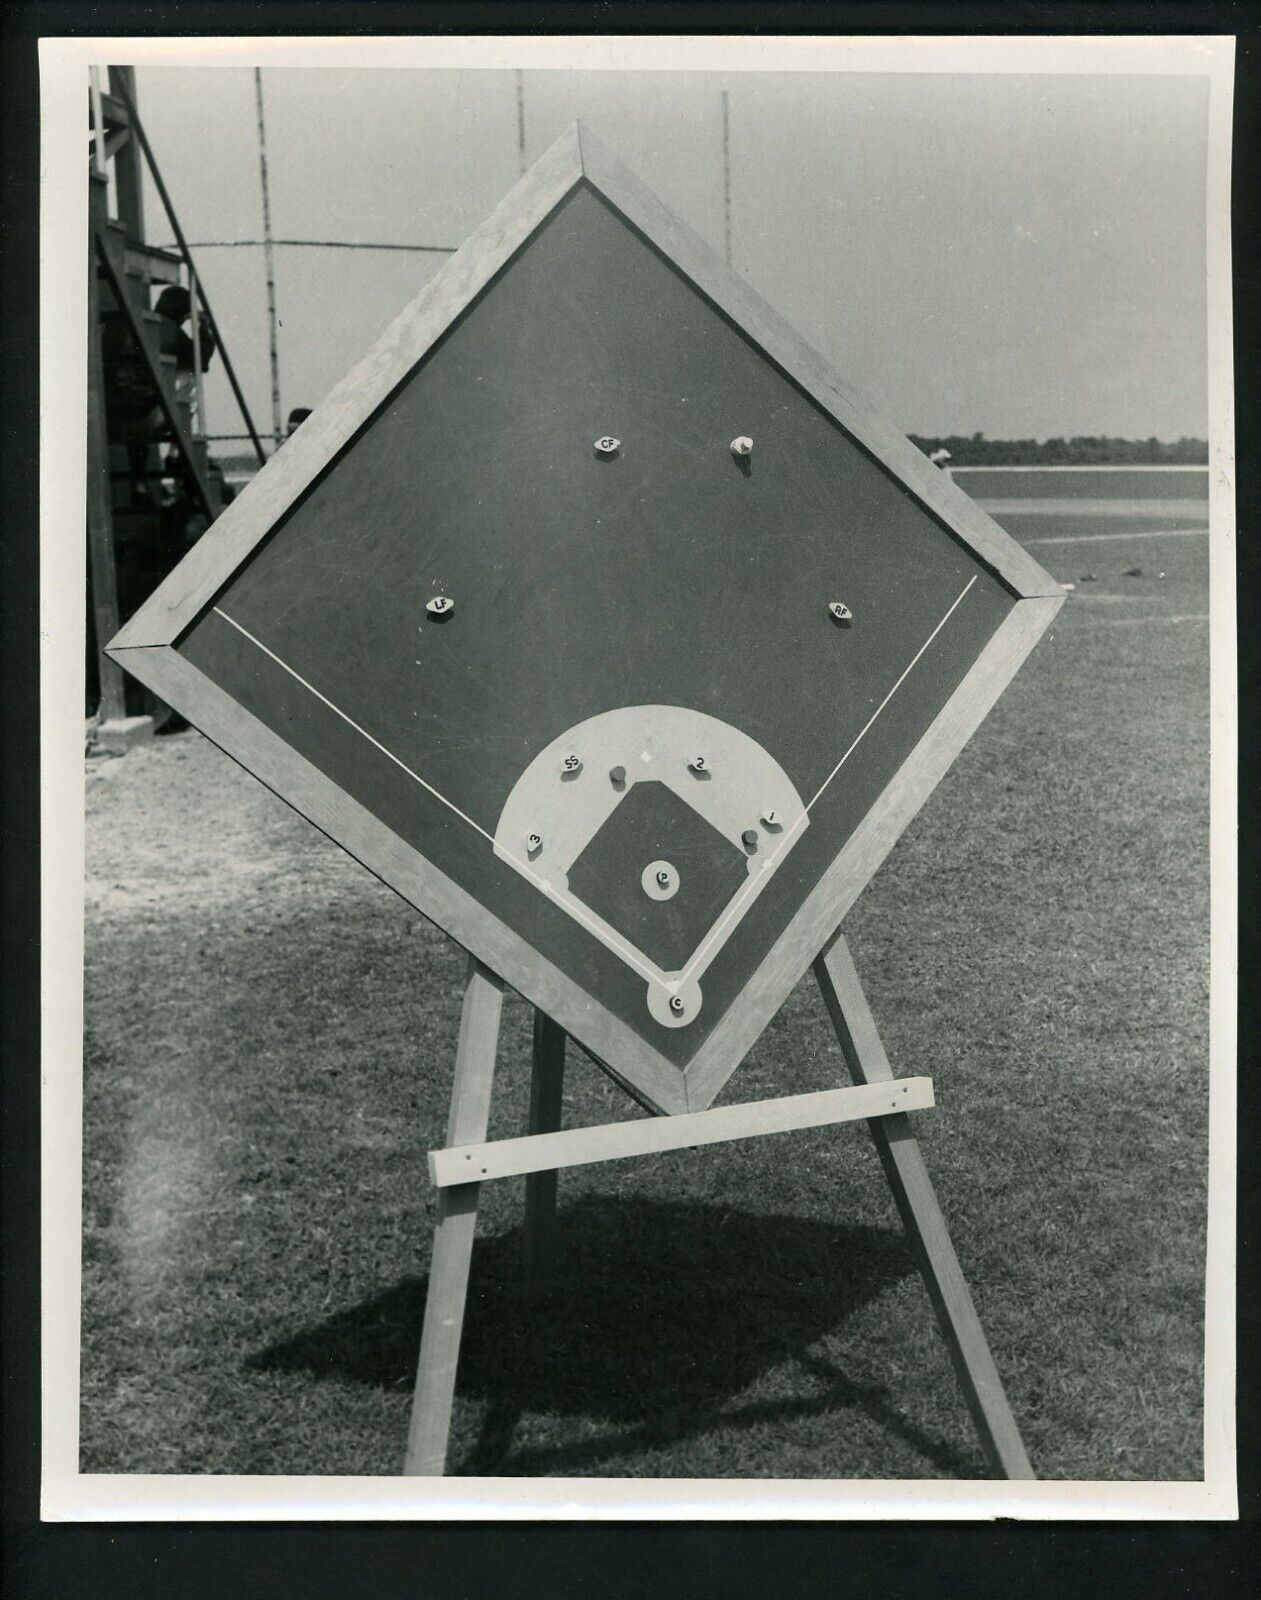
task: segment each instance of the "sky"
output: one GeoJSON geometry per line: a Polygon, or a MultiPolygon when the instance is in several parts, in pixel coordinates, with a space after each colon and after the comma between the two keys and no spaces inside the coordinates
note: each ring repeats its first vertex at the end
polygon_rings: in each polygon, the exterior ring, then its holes
{"type": "MultiPolygon", "coordinates": [[[[732,265],[857,387],[906,432],[1014,437],[1092,434],[1169,438],[1207,435],[1205,202],[1208,79],[1191,77],[526,70],[520,77],[527,164],[578,117],[718,251],[724,250],[723,92],[728,104],[732,265]]],[[[273,237],[457,246],[493,209],[520,174],[517,79],[513,71],[264,68],[262,78],[273,237]]],[[[136,74],[139,109],[188,240],[261,239],[262,201],[254,75],[250,68],[142,66],[136,74]]],[[[282,412],[316,404],[442,265],[443,254],[278,247],[275,268],[282,412]]],[[[195,249],[201,274],[260,430],[271,429],[264,252],[247,247],[195,249]]],[[[206,390],[211,432],[241,429],[217,360],[206,390]]],[[[171,239],[155,191],[145,199],[146,232],[154,243],[171,239]]]]}

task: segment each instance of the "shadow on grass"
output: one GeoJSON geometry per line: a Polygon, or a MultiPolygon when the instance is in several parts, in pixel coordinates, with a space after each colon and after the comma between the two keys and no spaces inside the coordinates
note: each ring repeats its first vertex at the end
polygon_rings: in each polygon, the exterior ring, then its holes
{"type": "MultiPolygon", "coordinates": [[[[794,1216],[765,1216],[692,1204],[590,1197],[560,1211],[556,1232],[555,1287],[535,1310],[521,1302],[521,1230],[479,1242],[475,1248],[459,1373],[459,1393],[484,1405],[479,1436],[453,1470],[476,1475],[579,1473],[621,1456],[669,1446],[715,1429],[742,1429],[850,1409],[864,1414],[950,1476],[975,1476],[975,1462],[903,1418],[880,1384],[856,1382],[810,1349],[889,1285],[915,1271],[900,1234],[868,1228],[830,1225],[794,1216]],[[611,1425],[595,1436],[564,1445],[513,1444],[524,1416],[574,1415],[611,1425]],[[765,1372],[793,1362],[806,1377],[795,1396],[734,1402],[765,1372]]],[[[252,1370],[308,1373],[392,1389],[411,1387],[428,1280],[410,1279],[248,1358],[252,1370]]]]}

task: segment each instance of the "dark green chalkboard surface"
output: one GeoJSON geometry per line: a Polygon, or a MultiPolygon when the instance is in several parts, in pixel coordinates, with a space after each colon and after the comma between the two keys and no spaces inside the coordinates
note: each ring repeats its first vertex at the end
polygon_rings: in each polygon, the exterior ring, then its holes
{"type": "Polygon", "coordinates": [[[869,417],[782,323],[586,136],[573,133],[539,165],[482,231],[421,298],[249,489],[150,606],[161,649],[130,624],[115,646],[141,677],[174,655],[179,682],[156,685],[195,721],[211,685],[207,731],[575,1034],[650,1103],[667,1110],[707,1103],[731,1070],[1054,613],[1057,586],[911,447],[869,417]],[[422,866],[406,880],[380,858],[386,843],[422,866]],[[425,886],[440,883],[464,910],[447,916],[425,886]],[[478,910],[488,914],[493,950],[478,946],[478,910]]]}

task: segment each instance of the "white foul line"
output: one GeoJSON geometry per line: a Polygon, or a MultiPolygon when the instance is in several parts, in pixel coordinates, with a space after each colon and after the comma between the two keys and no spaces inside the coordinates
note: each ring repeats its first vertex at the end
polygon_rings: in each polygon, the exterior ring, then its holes
{"type": "Polygon", "coordinates": [[[977,580],[978,575],[974,575],[949,608],[907,666],[811,800],[805,805],[807,813],[813,807],[885,708],[896,692],[940,632],[977,580]]]}
{"type": "MultiPolygon", "coordinates": [[[[769,876],[769,868],[787,849],[807,820],[809,813],[978,579],[975,574],[950,606],[789,830],[764,868],[740,889],[694,954],[678,982],[685,982],[702,964],[710,946],[742,908],[761,890],[769,876]]],[[[215,605],[214,611],[417,783],[496,847],[494,837],[410,768],[240,624],[215,605]]],[[[661,981],[661,972],[644,965],[634,947],[623,941],[616,931],[589,917],[572,895],[561,896],[527,864],[501,848],[499,854],[540,888],[543,893],[647,979],[661,981]]]]}
{"type": "MultiPolygon", "coordinates": [[[[417,774],[239,623],[216,606],[212,609],[254,645],[430,794],[495,846],[495,837],[417,774]]],[[[499,853],[538,887],[546,896],[581,923],[598,939],[650,981],[661,978],[658,972],[643,964],[633,946],[626,943],[611,929],[607,929],[586,915],[580,904],[560,895],[524,861],[501,849],[499,853]]]]}
{"type": "Polygon", "coordinates": [[[493,844],[493,836],[428,783],[378,741],[239,623],[216,606],[213,610],[365,739],[428,792],[493,844]]]}
{"type": "Polygon", "coordinates": [[[777,849],[757,876],[749,879],[729,904],[689,962],[681,981],[691,977],[702,964],[710,946],[747,902],[760,890],[769,874],[771,864],[785,852],[808,819],[808,814],[885,708],[906,678],[935,639],[978,579],[975,574],[945,613],[813,797],[806,805],[802,813],[786,832],[777,849]]]}

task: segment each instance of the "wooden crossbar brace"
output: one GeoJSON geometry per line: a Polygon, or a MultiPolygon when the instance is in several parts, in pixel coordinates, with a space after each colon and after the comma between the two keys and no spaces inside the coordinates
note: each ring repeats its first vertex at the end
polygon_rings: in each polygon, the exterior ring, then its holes
{"type": "Polygon", "coordinates": [[[438,1188],[576,1166],[925,1109],[935,1105],[931,1080],[926,1076],[706,1109],[700,1112],[595,1126],[432,1150],[427,1154],[431,1181],[438,1188]]]}
{"type": "Polygon", "coordinates": [[[519,1139],[485,1142],[504,986],[499,978],[471,960],[458,1046],[446,1149],[429,1152],[430,1173],[438,1187],[436,1228],[404,1475],[441,1475],[445,1468],[470,1262],[481,1183],[493,1178],[525,1174],[527,1194],[525,1237],[528,1299],[542,1287],[554,1217],[556,1173],[561,1167],[859,1119],[867,1120],[991,1471],[1010,1480],[1034,1476],[955,1253],[906,1112],[934,1105],[930,1078],[895,1079],[844,939],[837,935],[815,962],[814,970],[855,1087],[599,1127],[560,1131],[565,1034],[548,1016],[536,1013],[529,1135],[519,1139]]]}

